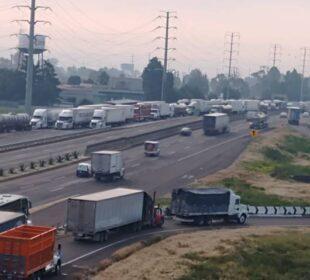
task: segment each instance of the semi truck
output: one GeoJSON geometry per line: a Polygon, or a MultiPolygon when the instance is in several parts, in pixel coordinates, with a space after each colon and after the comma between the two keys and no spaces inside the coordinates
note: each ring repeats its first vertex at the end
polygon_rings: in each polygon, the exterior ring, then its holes
{"type": "Polygon", "coordinates": [[[61,248],[60,244],[54,253],[55,240],[56,238],[56,228],[37,226],[22,225],[4,232],[0,233],[0,279],[33,279],[40,280],[45,274],[52,273],[59,274],[61,267],[61,248]]]}
{"type": "Polygon", "coordinates": [[[289,107],[288,110],[288,123],[292,125],[299,125],[301,113],[301,109],[298,107],[289,107]]]}
{"type": "Polygon", "coordinates": [[[201,99],[192,99],[189,105],[188,106],[187,110],[188,114],[193,115],[200,115],[209,112],[214,104],[212,102],[201,99]]]}
{"type": "Polygon", "coordinates": [[[153,101],[155,102],[151,102],[152,107],[151,110],[151,118],[155,120],[160,119],[171,117],[173,116],[173,112],[169,104],[163,101],[153,101]]]}
{"type": "Polygon", "coordinates": [[[32,205],[31,201],[26,197],[21,195],[11,194],[0,194],[0,211],[9,211],[13,212],[22,213],[26,215],[27,217],[29,216],[32,205]]]}
{"type": "Polygon", "coordinates": [[[137,103],[134,108],[134,120],[138,122],[145,121],[151,119],[151,115],[152,105],[147,103],[137,103]]]}
{"type": "Polygon", "coordinates": [[[73,129],[77,128],[88,127],[92,119],[94,111],[94,109],[90,108],[73,108],[71,109],[66,109],[61,112],[55,125],[56,130],[57,129],[73,129]]]}
{"type": "Polygon", "coordinates": [[[173,113],[173,116],[176,117],[186,116],[188,114],[187,111],[187,105],[183,104],[185,103],[181,104],[173,103],[174,104],[170,104],[170,107],[173,113]]]}
{"type": "Polygon", "coordinates": [[[16,227],[27,223],[27,217],[25,214],[21,213],[12,212],[6,211],[0,211],[0,232],[3,232],[16,227]]]}
{"type": "Polygon", "coordinates": [[[211,135],[225,133],[230,131],[230,120],[228,115],[224,113],[211,113],[213,114],[208,114],[204,115],[203,120],[203,128],[205,135],[211,135]]]}
{"type": "Polygon", "coordinates": [[[125,170],[123,166],[122,154],[118,151],[96,151],[98,152],[93,152],[91,155],[91,163],[92,173],[93,173],[96,180],[99,181],[103,179],[105,179],[109,181],[112,181],[117,178],[122,179],[124,176],[125,170]]]}
{"type": "Polygon", "coordinates": [[[131,228],[134,232],[146,227],[161,227],[164,223],[164,217],[162,209],[155,206],[155,200],[151,198],[148,194],[141,190],[137,190],[124,188],[116,188],[114,189],[92,194],[75,197],[68,199],[67,208],[67,230],[71,232],[76,240],[88,239],[100,242],[107,240],[108,236],[111,231],[131,228]]]}
{"type": "Polygon", "coordinates": [[[206,188],[202,189],[194,188],[182,188],[173,190],[172,195],[171,208],[171,212],[175,219],[184,223],[193,223],[199,225],[211,224],[213,220],[224,220],[228,222],[236,222],[240,224],[245,224],[248,217],[248,213],[246,205],[240,204],[240,196],[236,195],[232,190],[224,188],[206,188]]]}
{"type": "Polygon", "coordinates": [[[54,127],[59,115],[63,110],[62,108],[47,108],[45,109],[35,109],[31,120],[31,124],[32,128],[38,129],[49,128],[54,127]]]}
{"type": "Polygon", "coordinates": [[[246,109],[245,110],[245,105],[243,100],[227,100],[225,103],[225,105],[230,105],[231,107],[231,112],[235,114],[239,114],[244,113],[246,109]]]}
{"type": "Polygon", "coordinates": [[[114,126],[122,124],[126,122],[126,113],[124,108],[111,106],[112,107],[104,107],[100,109],[94,111],[94,112],[90,125],[91,128],[102,128],[106,126],[114,126]]]}
{"type": "Polygon", "coordinates": [[[1,114],[0,117],[0,133],[6,132],[17,131],[27,131],[31,130],[30,120],[30,116],[28,114],[22,113],[20,114],[1,114]]]}
{"type": "Polygon", "coordinates": [[[258,113],[256,113],[256,115],[251,118],[250,121],[250,126],[249,124],[250,129],[263,129],[268,128],[269,124],[268,123],[268,115],[262,112],[258,113]]]}
{"type": "Polygon", "coordinates": [[[133,105],[120,104],[118,105],[119,104],[115,105],[116,108],[120,108],[123,109],[125,117],[125,121],[128,122],[132,121],[134,118],[134,110],[135,106],[133,105]]]}

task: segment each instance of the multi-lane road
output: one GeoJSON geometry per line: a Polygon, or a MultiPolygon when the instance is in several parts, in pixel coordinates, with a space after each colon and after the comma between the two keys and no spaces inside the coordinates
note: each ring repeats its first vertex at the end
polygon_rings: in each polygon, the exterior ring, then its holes
{"type": "MultiPolygon", "coordinates": [[[[173,136],[160,141],[161,156],[157,158],[145,158],[143,148],[140,146],[123,151],[123,155],[126,168],[126,180],[110,183],[96,182],[93,178],[87,179],[80,179],[75,176],[75,166],[70,166],[0,184],[0,193],[14,193],[28,196],[33,202],[34,208],[32,219],[35,224],[56,226],[65,224],[66,208],[66,199],[71,196],[105,190],[119,186],[143,189],[150,193],[156,190],[158,197],[170,193],[173,188],[186,186],[200,178],[227,167],[237,158],[251,140],[249,135],[248,124],[244,120],[232,123],[232,133],[211,137],[204,136],[202,130],[195,131],[191,137],[173,136]]],[[[121,234],[112,236],[110,241],[105,244],[87,243],[77,243],[69,236],[60,237],[59,242],[63,244],[64,252],[64,261],[66,270],[71,272],[75,265],[82,265],[92,263],[107,256],[116,249],[135,241],[150,237],[155,234],[170,234],[186,230],[194,230],[194,228],[186,228],[169,221],[161,230],[150,230],[142,232],[138,235],[130,234],[121,234]]],[[[254,218],[250,220],[249,225],[310,225],[310,219],[276,219],[268,220],[254,218]]],[[[84,138],[57,144],[63,149],[72,149],[72,144],[85,146],[84,138]]],[[[120,137],[119,132],[127,136],[134,131],[126,130],[104,133],[101,137],[110,136],[114,138],[120,137]]],[[[44,150],[50,149],[49,152],[54,153],[57,145],[38,147],[42,154],[44,150]]],[[[95,143],[99,139],[94,136],[96,140],[87,137],[87,141],[95,143]]],[[[29,157],[34,150],[25,151],[25,155],[29,157]]],[[[10,160],[10,153],[5,153],[6,159],[10,160]]],[[[142,131],[147,131],[148,127],[140,127],[142,131]]],[[[24,150],[19,152],[20,156],[24,156],[24,150]]]]}

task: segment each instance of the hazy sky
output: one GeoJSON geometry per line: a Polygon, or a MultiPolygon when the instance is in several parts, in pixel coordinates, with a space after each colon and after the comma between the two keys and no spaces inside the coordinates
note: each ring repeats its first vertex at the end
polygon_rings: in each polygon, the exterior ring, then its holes
{"type": "MultiPolygon", "coordinates": [[[[140,71],[147,62],[149,55],[163,57],[163,51],[154,49],[163,46],[163,40],[152,40],[164,34],[164,29],[153,31],[156,27],[164,24],[164,18],[155,20],[162,10],[172,10],[177,12],[177,19],[172,19],[171,25],[179,27],[171,30],[171,37],[178,37],[171,41],[171,48],[177,48],[169,54],[175,61],[169,61],[169,68],[184,72],[197,67],[200,68],[210,76],[214,76],[217,72],[228,71],[225,67],[225,34],[232,31],[240,33],[240,41],[236,63],[242,76],[258,69],[260,65],[271,65],[271,46],[276,43],[281,45],[281,60],[278,67],[283,71],[296,67],[300,70],[301,62],[301,47],[310,46],[309,18],[310,0],[164,0],[82,0],[37,0],[38,5],[49,5],[54,11],[38,11],[37,19],[50,20],[52,26],[37,24],[37,32],[51,36],[47,43],[48,51],[47,57],[56,57],[62,65],[67,66],[72,65],[94,67],[112,66],[117,67],[123,62],[130,62],[133,56],[134,62],[140,71]]],[[[17,43],[16,38],[8,36],[12,33],[16,33],[21,29],[27,30],[25,24],[9,23],[15,19],[28,18],[28,10],[8,9],[17,4],[25,5],[31,1],[25,0],[0,0],[0,56],[7,57],[14,51],[8,49],[15,47],[17,43]]]]}

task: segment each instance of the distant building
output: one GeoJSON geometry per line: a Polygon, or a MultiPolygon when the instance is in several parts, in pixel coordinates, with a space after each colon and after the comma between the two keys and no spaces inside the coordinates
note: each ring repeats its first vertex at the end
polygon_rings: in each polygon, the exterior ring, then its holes
{"type": "Polygon", "coordinates": [[[107,86],[97,85],[91,85],[81,84],[80,86],[76,86],[64,85],[60,86],[61,90],[60,96],[63,100],[67,102],[71,102],[75,105],[79,105],[83,101],[87,100],[93,103],[103,103],[107,101],[127,99],[136,100],[144,100],[144,95],[141,78],[111,77],[107,86]]]}
{"type": "Polygon", "coordinates": [[[123,73],[127,76],[128,76],[132,77],[134,74],[134,64],[124,63],[122,64],[121,65],[121,69],[123,73]]]}

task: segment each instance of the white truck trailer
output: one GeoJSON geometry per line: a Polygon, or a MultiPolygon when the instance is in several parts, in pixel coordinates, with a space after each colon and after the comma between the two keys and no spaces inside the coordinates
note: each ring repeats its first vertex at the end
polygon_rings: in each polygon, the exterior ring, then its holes
{"type": "Polygon", "coordinates": [[[162,226],[164,222],[164,218],[161,208],[154,208],[154,200],[142,190],[138,190],[121,188],[114,189],[87,195],[71,198],[68,200],[67,209],[67,229],[72,232],[75,239],[89,239],[102,242],[108,239],[109,232],[126,228],[130,228],[136,231],[140,229],[144,226],[162,226]]]}
{"type": "Polygon", "coordinates": [[[206,113],[210,111],[212,106],[211,102],[207,101],[208,100],[198,99],[192,99],[189,105],[188,106],[187,110],[188,114],[193,115],[200,115],[206,113]]]}
{"type": "Polygon", "coordinates": [[[164,101],[150,101],[148,102],[141,102],[144,104],[151,104],[151,118],[154,119],[161,119],[171,117],[173,116],[173,110],[171,109],[169,104],[164,101]]]}
{"type": "Polygon", "coordinates": [[[115,105],[115,108],[118,108],[123,109],[125,117],[125,121],[128,122],[133,121],[134,117],[134,110],[135,106],[133,105],[128,105],[118,104],[120,105],[115,105]]]}
{"type": "Polygon", "coordinates": [[[245,224],[248,216],[247,206],[240,204],[240,196],[236,195],[232,190],[224,188],[206,188],[202,189],[182,188],[173,191],[171,205],[171,213],[175,216],[176,220],[186,223],[192,223],[202,226],[200,225],[210,224],[214,220],[223,220],[229,222],[235,221],[240,224],[245,224]]]}
{"type": "Polygon", "coordinates": [[[88,127],[90,123],[93,116],[94,110],[95,109],[89,108],[73,108],[71,109],[66,109],[61,112],[55,125],[56,130],[57,129],[73,129],[77,128],[88,127]]]}
{"type": "Polygon", "coordinates": [[[113,106],[109,107],[102,107],[101,109],[95,110],[92,119],[90,123],[90,127],[93,128],[102,128],[106,126],[114,126],[124,124],[126,121],[126,108],[125,108],[113,106]]]}
{"type": "Polygon", "coordinates": [[[99,151],[97,152],[93,152],[91,155],[91,164],[92,172],[94,175],[95,179],[99,181],[103,179],[107,179],[107,180],[111,181],[116,178],[118,178],[122,179],[124,176],[125,168],[124,170],[122,156],[121,152],[117,151],[99,151]]]}
{"type": "Polygon", "coordinates": [[[236,114],[240,114],[245,112],[245,105],[243,100],[228,100],[225,102],[226,104],[231,106],[231,112],[236,114]]]}
{"type": "Polygon", "coordinates": [[[259,107],[260,101],[258,100],[244,100],[245,108],[245,109],[247,112],[252,111],[257,111],[255,112],[259,111],[259,107]]]}
{"type": "Polygon", "coordinates": [[[54,127],[57,120],[58,120],[59,114],[65,109],[61,108],[43,108],[41,109],[35,109],[31,121],[31,125],[33,129],[37,129],[50,128],[54,127]]]}
{"type": "Polygon", "coordinates": [[[203,128],[205,135],[212,135],[217,134],[226,133],[230,131],[230,120],[228,115],[224,113],[214,113],[212,114],[208,114],[204,115],[203,120],[203,128]]]}

